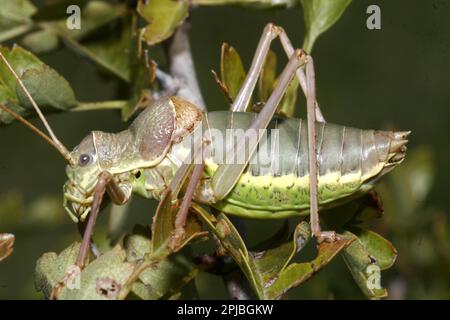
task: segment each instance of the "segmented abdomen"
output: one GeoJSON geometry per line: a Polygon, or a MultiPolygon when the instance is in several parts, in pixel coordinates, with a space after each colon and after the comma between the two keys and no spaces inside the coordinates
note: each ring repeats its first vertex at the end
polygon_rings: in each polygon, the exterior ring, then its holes
{"type": "MultiPolygon", "coordinates": [[[[271,122],[267,131],[267,138],[261,141],[248,166],[235,187],[230,193],[217,207],[232,214],[245,215],[249,212],[253,218],[256,211],[263,219],[270,215],[283,216],[296,215],[309,207],[309,171],[307,125],[305,120],[280,118],[276,117],[271,122]]],[[[369,190],[378,178],[402,160],[404,156],[407,132],[396,133],[383,131],[364,130],[326,123],[317,123],[317,143],[319,174],[319,202],[321,206],[349,196],[369,190]]],[[[213,128],[222,133],[224,137],[231,134],[237,129],[245,130],[256,115],[252,113],[235,113],[219,111],[208,113],[204,121],[204,129],[213,128]]],[[[212,149],[216,152],[206,161],[208,174],[213,175],[219,161],[214,156],[218,154],[226,155],[232,144],[239,137],[237,133],[235,139],[226,139],[225,143],[212,139],[212,149]]]]}

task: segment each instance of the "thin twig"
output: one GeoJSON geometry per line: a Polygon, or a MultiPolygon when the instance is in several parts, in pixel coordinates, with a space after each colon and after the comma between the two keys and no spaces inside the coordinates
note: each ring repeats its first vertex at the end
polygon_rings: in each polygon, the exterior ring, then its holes
{"type": "Polygon", "coordinates": [[[69,110],[70,111],[78,112],[79,111],[85,111],[102,110],[115,109],[120,110],[124,108],[128,102],[124,100],[110,100],[112,101],[90,102],[82,102],[80,103],[75,107],[69,110]]]}
{"type": "Polygon", "coordinates": [[[193,103],[204,111],[206,111],[205,105],[199,86],[195,70],[188,34],[189,25],[186,21],[183,25],[178,28],[174,35],[169,49],[170,67],[170,72],[173,77],[179,81],[180,85],[177,95],[193,103]]]}

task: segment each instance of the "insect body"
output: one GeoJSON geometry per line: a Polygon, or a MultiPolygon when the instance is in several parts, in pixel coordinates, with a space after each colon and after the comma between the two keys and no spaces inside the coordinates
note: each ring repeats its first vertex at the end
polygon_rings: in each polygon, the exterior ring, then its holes
{"type": "MultiPolygon", "coordinates": [[[[159,198],[191,151],[190,146],[196,130],[203,129],[203,137],[211,137],[211,127],[225,137],[227,130],[246,129],[255,118],[254,113],[219,111],[203,114],[191,104],[177,97],[162,99],[142,112],[129,129],[116,134],[93,131],[72,153],[72,157],[78,160],[78,166],[67,166],[69,180],[65,186],[65,201],[67,210],[75,221],[83,220],[91,209],[92,193],[99,173],[105,170],[113,174],[128,198],[133,192],[147,198],[159,198]]],[[[217,200],[211,180],[218,166],[215,155],[226,153],[231,141],[210,138],[209,153],[205,160],[204,173],[193,200],[218,208],[226,213],[253,218],[278,218],[308,214],[309,204],[308,144],[306,122],[300,119],[274,118],[270,124],[271,129],[277,129],[277,135],[268,135],[253,156],[255,160],[263,150],[279,150],[279,154],[268,151],[270,157],[279,156],[279,160],[269,159],[265,165],[257,161],[251,161],[231,191],[225,198],[217,200]]],[[[364,130],[326,123],[316,123],[319,166],[319,204],[324,208],[368,192],[377,180],[404,159],[408,132],[396,132],[364,130]]]]}
{"type": "Polygon", "coordinates": [[[175,222],[177,231],[184,227],[191,200],[214,207],[226,213],[253,218],[279,218],[310,213],[311,232],[320,241],[336,241],[336,233],[320,229],[318,210],[351,199],[369,191],[377,180],[404,159],[409,132],[393,132],[355,129],[326,123],[316,100],[314,67],[312,57],[299,48],[295,51],[283,29],[270,23],[265,28],[247,76],[229,111],[204,113],[187,101],[177,97],[164,98],[147,107],[126,130],[118,133],[92,132],[71,152],[57,139],[35,102],[18,76],[0,51],[0,57],[13,73],[46,127],[49,137],[5,106],[0,107],[31,128],[59,151],[69,163],[66,169],[68,180],[64,186],[64,206],[74,221],[81,222],[89,215],[84,234],[77,265],[82,266],[85,262],[91,237],[103,195],[106,191],[114,204],[122,204],[128,201],[133,193],[149,198],[160,199],[167,189],[182,187],[179,173],[186,173],[186,161],[191,166],[189,159],[199,159],[195,155],[200,146],[200,161],[196,162],[175,222]],[[271,94],[258,114],[246,112],[272,40],[278,37],[289,60],[276,82],[271,94]],[[295,75],[307,100],[307,121],[274,117],[281,100],[295,75]],[[242,138],[235,141],[235,130],[243,132],[242,138]],[[223,161],[219,155],[228,157],[231,161],[223,161]],[[260,131],[267,133],[265,140],[260,131]],[[230,130],[232,139],[227,138],[230,130]]]}

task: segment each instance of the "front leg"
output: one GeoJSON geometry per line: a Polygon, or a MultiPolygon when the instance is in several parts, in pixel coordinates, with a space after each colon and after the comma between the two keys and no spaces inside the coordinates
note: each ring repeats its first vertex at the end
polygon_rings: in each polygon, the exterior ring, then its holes
{"type": "Polygon", "coordinates": [[[97,183],[94,189],[93,200],[90,215],[84,231],[83,238],[79,253],[76,261],[76,265],[81,268],[83,268],[85,263],[94,230],[95,224],[98,216],[105,191],[108,193],[112,202],[116,204],[124,204],[131,197],[131,188],[126,188],[120,185],[108,171],[102,171],[99,176],[97,183]]]}
{"type": "Polygon", "coordinates": [[[80,226],[83,231],[83,237],[79,252],[74,266],[73,266],[67,270],[65,275],[61,281],[54,287],[50,295],[50,299],[56,299],[60,290],[66,286],[71,280],[80,275],[81,271],[84,267],[89,250],[93,243],[91,241],[95,225],[100,209],[105,191],[107,192],[114,204],[123,204],[130,198],[131,192],[131,188],[120,186],[119,184],[110,173],[106,171],[102,171],[99,176],[97,183],[94,189],[93,198],[90,215],[86,225],[80,226]]]}

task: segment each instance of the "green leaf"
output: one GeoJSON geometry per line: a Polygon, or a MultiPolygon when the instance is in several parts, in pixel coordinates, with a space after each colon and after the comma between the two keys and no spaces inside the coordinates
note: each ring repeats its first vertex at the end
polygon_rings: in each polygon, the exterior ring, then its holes
{"type": "Polygon", "coordinates": [[[390,241],[384,238],[380,235],[372,231],[356,227],[353,227],[348,230],[356,235],[370,255],[372,259],[376,261],[381,270],[385,270],[390,268],[394,263],[397,257],[397,251],[390,241]]]}
{"type": "Polygon", "coordinates": [[[221,80],[222,82],[228,90],[228,94],[233,101],[235,99],[245,79],[246,75],[240,56],[236,50],[231,46],[226,43],[223,43],[221,51],[221,80]]]}
{"type": "Polygon", "coordinates": [[[319,36],[337,22],[347,7],[351,2],[351,0],[300,0],[303,7],[304,16],[306,27],[306,36],[302,47],[308,52],[310,53],[316,40],[319,36]]]}
{"type": "MultiPolygon", "coordinates": [[[[27,111],[24,106],[20,106],[16,92],[17,84],[16,80],[9,69],[7,67],[2,61],[0,64],[0,103],[9,107],[14,111],[22,115],[27,111]]],[[[11,50],[5,47],[0,47],[0,50],[5,57],[9,62],[20,78],[28,69],[34,68],[38,69],[42,66],[42,62],[39,59],[29,52],[19,47],[14,46],[11,50]]],[[[14,118],[10,115],[0,110],[0,123],[10,123],[14,118]]]]}
{"type": "Polygon", "coordinates": [[[342,239],[331,243],[324,242],[319,245],[317,257],[313,260],[309,262],[299,263],[293,263],[287,266],[274,281],[268,284],[266,288],[266,296],[271,299],[278,299],[290,289],[296,287],[312,277],[316,273],[329,263],[333,258],[350,244],[354,239],[342,239]]]}
{"type": "Polygon", "coordinates": [[[275,83],[276,79],[276,75],[277,57],[275,53],[271,50],[270,50],[267,55],[265,63],[264,63],[262,71],[258,81],[259,98],[261,102],[266,102],[273,90],[275,83]]]}
{"type": "Polygon", "coordinates": [[[53,252],[43,254],[36,262],[35,279],[35,286],[38,291],[42,291],[45,297],[49,298],[53,289],[63,278],[65,274],[69,269],[70,267],[74,265],[80,248],[80,243],[76,242],[62,251],[59,255],[53,252]]]}
{"type": "Polygon", "coordinates": [[[202,231],[201,223],[194,214],[190,214],[188,218],[182,238],[178,235],[174,225],[175,220],[178,209],[178,205],[173,204],[172,196],[169,189],[162,198],[155,214],[152,226],[152,255],[155,260],[162,260],[172,253],[180,250],[188,243],[192,240],[206,235],[206,233],[202,231]]]}
{"type": "Polygon", "coordinates": [[[130,206],[133,198],[132,198],[124,204],[120,205],[111,204],[111,208],[109,214],[108,229],[107,231],[108,237],[113,243],[117,240],[123,235],[124,231],[124,227],[130,212],[130,206]]]}
{"type": "MultiPolygon", "coordinates": [[[[16,46],[11,49],[4,47],[0,47],[1,51],[12,66],[38,105],[43,108],[66,110],[74,107],[77,103],[73,90],[65,79],[54,70],[48,66],[44,64],[35,56],[21,47],[16,46]]],[[[13,75],[4,63],[0,63],[0,103],[8,106],[21,115],[27,115],[32,106],[24,91],[18,85],[13,75]]],[[[12,121],[12,117],[2,111],[0,113],[0,123],[8,123],[12,121]]]]}
{"type": "MultiPolygon", "coordinates": [[[[278,80],[276,77],[276,73],[277,59],[276,55],[273,51],[269,51],[264,64],[261,75],[259,78],[258,87],[260,101],[264,103],[266,102],[272,92],[275,85],[278,80]]],[[[299,82],[295,77],[289,85],[277,109],[277,113],[282,115],[286,117],[293,117],[295,112],[298,93],[299,82]]]]}
{"type": "Polygon", "coordinates": [[[251,259],[252,259],[239,233],[234,226],[224,214],[220,213],[217,218],[206,211],[202,208],[194,204],[193,208],[196,213],[200,215],[212,230],[220,242],[221,248],[219,249],[225,250],[226,253],[231,256],[238,265],[255,291],[258,297],[262,298],[264,294],[262,290],[261,280],[257,276],[254,269],[252,269],[251,259]]]}
{"type": "MultiPolygon", "coordinates": [[[[20,78],[27,70],[34,69],[39,69],[43,65],[42,61],[30,52],[18,46],[14,46],[10,49],[6,47],[1,46],[0,50],[16,72],[20,78]]],[[[0,64],[0,83],[4,90],[8,90],[11,95],[15,95],[17,84],[16,80],[6,65],[2,61],[0,64]]]]}
{"type": "Polygon", "coordinates": [[[147,50],[142,50],[140,40],[137,36],[134,36],[129,48],[130,54],[129,53],[130,63],[129,61],[130,69],[131,96],[124,108],[123,107],[121,115],[123,121],[126,121],[135,114],[138,109],[144,107],[148,107],[148,99],[150,99],[151,91],[150,89],[156,77],[156,63],[150,59],[147,50]]]}
{"type": "Polygon", "coordinates": [[[297,79],[298,78],[294,78],[288,87],[278,107],[277,112],[279,114],[285,117],[286,117],[290,118],[295,116],[294,115],[296,108],[296,104],[298,96],[298,93],[299,83],[297,79]]]}
{"type": "Polygon", "coordinates": [[[126,15],[128,10],[125,4],[111,4],[105,1],[89,1],[81,12],[81,29],[68,29],[67,27],[65,18],[55,22],[43,22],[42,24],[44,28],[53,30],[66,39],[72,39],[80,41],[85,39],[90,36],[95,34],[100,29],[107,26],[118,19],[126,15]]]}
{"type": "Polygon", "coordinates": [[[355,241],[343,251],[343,257],[345,262],[352,274],[355,281],[363,292],[368,298],[375,299],[383,298],[387,296],[387,290],[381,287],[381,271],[391,266],[395,260],[396,256],[396,251],[392,244],[380,236],[372,232],[358,228],[353,228],[354,233],[347,231],[343,234],[348,237],[357,237],[355,241]]]}
{"type": "Polygon", "coordinates": [[[288,8],[297,5],[298,0],[190,0],[193,5],[215,6],[222,5],[240,5],[248,7],[257,8],[263,8],[261,9],[276,7],[286,7],[288,8]]]}
{"type": "Polygon", "coordinates": [[[143,271],[139,277],[139,280],[133,284],[132,291],[135,295],[145,300],[167,299],[178,298],[180,295],[183,288],[193,280],[198,273],[198,269],[196,269],[192,263],[185,255],[179,254],[174,254],[169,257],[157,263],[143,271]]]}
{"type": "MultiPolygon", "coordinates": [[[[24,84],[38,105],[45,108],[53,108],[62,110],[66,110],[74,107],[77,103],[74,92],[67,81],[53,69],[46,65],[42,65],[39,69],[29,69],[21,77],[24,84]]],[[[23,90],[19,86],[17,93],[20,105],[31,110],[32,106],[31,103],[23,90]]]]}
{"type": "Polygon", "coordinates": [[[126,262],[126,252],[120,246],[116,246],[111,250],[106,252],[87,266],[82,272],[80,276],[80,289],[70,289],[66,287],[62,289],[58,298],[68,300],[109,300],[118,298],[121,290],[133,273],[136,267],[136,262],[126,262]]]}
{"type": "Polygon", "coordinates": [[[36,7],[28,0],[0,0],[0,43],[16,37],[28,31],[32,28],[32,22],[31,17],[36,13],[36,7]]]}
{"type": "Polygon", "coordinates": [[[86,266],[79,275],[79,288],[75,279],[72,286],[63,285],[57,290],[52,289],[62,281],[69,269],[73,267],[80,247],[79,243],[75,243],[58,255],[55,253],[46,253],[38,260],[36,270],[36,288],[49,298],[52,291],[56,294],[55,298],[65,300],[104,300],[119,299],[122,288],[132,275],[136,267],[136,262],[130,262],[126,261],[126,252],[119,246],[114,247],[86,266]]]}
{"type": "Polygon", "coordinates": [[[76,5],[80,7],[82,13],[85,9],[84,7],[88,2],[90,0],[44,0],[37,14],[32,19],[39,21],[46,20],[67,19],[68,15],[66,11],[70,5],[76,5]]]}
{"type": "Polygon", "coordinates": [[[152,253],[153,259],[162,259],[174,252],[180,251],[187,243],[196,238],[205,236],[207,232],[202,231],[201,221],[198,219],[197,215],[189,214],[183,231],[175,228],[175,221],[178,211],[180,202],[178,199],[178,195],[186,181],[190,176],[195,164],[186,165],[179,168],[172,180],[171,184],[166,190],[162,196],[153,220],[152,227],[152,253]]]}
{"type": "Polygon", "coordinates": [[[146,1],[140,0],[138,3],[137,11],[149,24],[143,28],[142,36],[149,46],[163,41],[172,35],[177,26],[179,26],[185,19],[188,15],[189,2],[186,0],[158,0],[146,1]]]}
{"type": "Polygon", "coordinates": [[[246,277],[259,299],[279,299],[287,290],[299,285],[310,278],[314,274],[327,264],[343,249],[350,244],[353,239],[343,239],[330,244],[326,243],[321,244],[318,249],[318,256],[312,261],[304,263],[291,263],[293,258],[306,244],[310,237],[310,228],[308,223],[304,222],[298,224],[290,240],[276,247],[264,251],[256,252],[249,252],[239,233],[224,213],[220,213],[216,218],[197,205],[192,205],[195,212],[200,215],[212,230],[220,242],[220,250],[231,256],[238,265],[246,277]]]}
{"type": "Polygon", "coordinates": [[[258,270],[261,274],[264,283],[269,284],[279,277],[279,275],[287,266],[296,254],[298,252],[303,249],[310,239],[310,229],[309,224],[305,222],[301,222],[296,227],[292,236],[292,240],[286,242],[274,248],[253,254],[253,261],[258,270]]]}
{"type": "Polygon", "coordinates": [[[31,24],[31,17],[36,11],[35,6],[28,0],[0,0],[0,39],[2,39],[2,34],[6,34],[7,31],[9,31],[15,27],[27,25],[31,24]]]}
{"type": "Polygon", "coordinates": [[[14,245],[15,237],[13,234],[7,233],[0,233],[0,262],[8,257],[12,254],[14,245]]]}
{"type": "Polygon", "coordinates": [[[127,254],[127,261],[138,261],[144,259],[146,255],[150,254],[152,252],[151,231],[149,228],[141,225],[135,225],[132,234],[125,236],[123,240],[123,244],[127,254]]]}
{"type": "Polygon", "coordinates": [[[72,41],[70,42],[74,49],[83,54],[105,69],[109,71],[123,80],[129,82],[131,75],[131,68],[130,64],[131,60],[129,47],[131,42],[131,28],[129,22],[126,22],[123,28],[117,32],[111,32],[108,37],[94,42],[80,43],[76,41],[72,41]]]}
{"type": "Polygon", "coordinates": [[[170,253],[168,248],[168,244],[174,231],[174,225],[177,209],[176,211],[176,206],[172,203],[172,199],[170,190],[165,193],[161,199],[154,217],[152,225],[152,251],[154,255],[161,250],[163,258],[170,253]]]}
{"type": "Polygon", "coordinates": [[[175,297],[179,296],[181,291],[197,274],[198,270],[186,255],[179,253],[174,254],[166,259],[159,261],[154,261],[151,251],[152,244],[148,234],[140,227],[135,230],[133,235],[127,236],[124,240],[124,244],[127,254],[127,261],[137,261],[143,259],[148,262],[148,266],[139,274],[138,281],[134,282],[132,286],[132,292],[137,296],[145,300],[151,300],[175,297]]]}
{"type": "Polygon", "coordinates": [[[56,33],[50,30],[40,30],[29,34],[24,37],[21,41],[23,45],[31,50],[36,53],[43,53],[51,51],[57,48],[59,42],[58,37],[56,33]]]}
{"type": "Polygon", "coordinates": [[[46,253],[37,261],[35,279],[37,290],[43,292],[46,298],[86,300],[87,299],[125,299],[131,291],[137,296],[143,299],[175,298],[179,296],[184,288],[196,275],[198,271],[193,263],[182,253],[173,254],[170,258],[159,260],[151,252],[150,230],[140,226],[136,226],[132,234],[125,237],[123,241],[123,246],[118,245],[91,262],[81,271],[75,264],[80,247],[80,243],[74,243],[58,255],[54,253],[46,253]]]}

